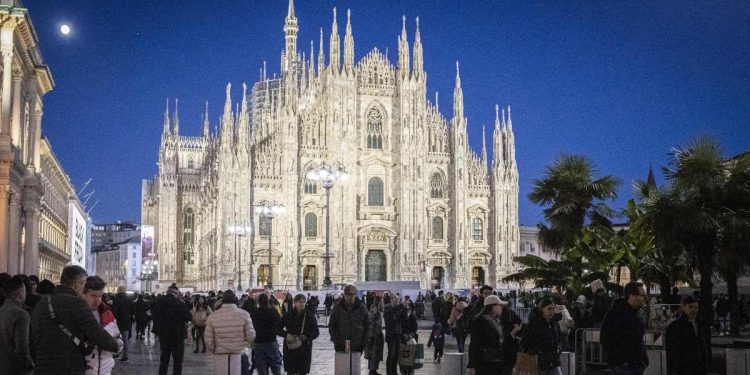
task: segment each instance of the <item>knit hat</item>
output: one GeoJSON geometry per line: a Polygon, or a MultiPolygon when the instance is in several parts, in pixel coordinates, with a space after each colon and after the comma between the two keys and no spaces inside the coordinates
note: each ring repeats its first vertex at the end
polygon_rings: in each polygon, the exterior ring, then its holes
{"type": "Polygon", "coordinates": [[[170,294],[174,295],[175,297],[179,297],[179,287],[178,289],[175,285],[171,285],[167,290],[167,293],[170,294]]]}
{"type": "Polygon", "coordinates": [[[508,302],[500,299],[498,296],[494,295],[490,295],[484,299],[484,306],[487,306],[497,304],[504,306],[508,305],[508,302]]]}

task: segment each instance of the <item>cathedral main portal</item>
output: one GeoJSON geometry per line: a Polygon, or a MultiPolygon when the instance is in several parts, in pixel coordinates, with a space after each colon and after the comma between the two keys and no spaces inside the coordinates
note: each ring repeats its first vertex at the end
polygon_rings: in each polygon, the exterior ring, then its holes
{"type": "Polygon", "coordinates": [[[387,281],[387,264],[385,252],[382,250],[369,250],[366,256],[365,265],[365,281],[387,281]]]}

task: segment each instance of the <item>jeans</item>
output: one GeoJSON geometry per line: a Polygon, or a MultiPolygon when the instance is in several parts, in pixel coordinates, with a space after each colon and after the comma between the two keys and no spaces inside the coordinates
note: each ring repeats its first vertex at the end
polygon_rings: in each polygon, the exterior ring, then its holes
{"type": "Polygon", "coordinates": [[[130,330],[123,330],[125,331],[120,331],[122,340],[124,345],[123,344],[122,358],[127,360],[128,356],[128,347],[130,336],[130,330]]]}
{"type": "Polygon", "coordinates": [[[639,363],[640,364],[622,364],[615,367],[612,370],[615,375],[643,375],[645,369],[644,365],[639,363]]]}
{"type": "Polygon", "coordinates": [[[454,337],[456,338],[457,346],[457,350],[459,353],[463,353],[465,349],[465,347],[466,335],[461,331],[454,330],[454,337]]]}
{"type": "Polygon", "coordinates": [[[182,375],[182,368],[184,353],[184,343],[182,339],[167,338],[159,336],[161,353],[160,358],[159,375],[166,375],[170,361],[170,357],[174,359],[173,371],[173,375],[182,375]]]}
{"type": "Polygon", "coordinates": [[[549,370],[540,370],[539,375],[562,375],[562,373],[560,368],[559,366],[549,370]]]}
{"type": "Polygon", "coordinates": [[[386,362],[386,375],[397,375],[399,353],[400,351],[401,338],[399,336],[387,338],[387,344],[388,352],[386,362]]]}
{"type": "Polygon", "coordinates": [[[269,368],[271,373],[274,375],[280,375],[282,361],[277,342],[273,341],[274,342],[260,343],[256,343],[254,348],[255,352],[255,360],[254,365],[257,369],[260,375],[265,375],[269,374],[269,368]]]}

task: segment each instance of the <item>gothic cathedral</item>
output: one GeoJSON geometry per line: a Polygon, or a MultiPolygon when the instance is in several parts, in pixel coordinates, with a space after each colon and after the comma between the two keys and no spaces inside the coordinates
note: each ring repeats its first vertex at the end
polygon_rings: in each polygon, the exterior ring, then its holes
{"type": "Polygon", "coordinates": [[[181,136],[177,103],[165,112],[157,175],[142,184],[142,225],[154,225],[159,284],[166,286],[172,282],[199,290],[262,287],[270,276],[276,289],[320,289],[323,282],[325,265],[325,232],[330,229],[330,271],[332,282],[415,280],[424,288],[466,288],[480,284],[498,286],[500,278],[513,272],[512,265],[519,246],[518,211],[518,174],[510,109],[497,109],[493,135],[493,157],[490,163],[483,134],[481,155],[469,147],[458,62],[456,68],[452,119],[444,118],[436,103],[428,101],[418,18],[411,47],[404,20],[398,43],[398,63],[395,67],[377,48],[355,63],[354,40],[348,11],[341,64],[340,41],[335,8],[326,61],[322,28],[316,64],[312,42],[308,58],[297,50],[298,23],[291,0],[284,26],[286,45],[281,57],[281,77],[268,78],[264,67],[249,93],[243,83],[241,101],[233,103],[229,83],[218,135],[210,133],[207,107],[201,136],[181,136]],[[346,181],[337,181],[326,200],[326,188],[307,178],[307,170],[322,163],[342,165],[351,175],[346,181]],[[261,201],[281,202],[286,210],[272,219],[256,215],[254,208],[261,201]],[[326,204],[330,209],[330,220],[326,228],[326,204]]]}

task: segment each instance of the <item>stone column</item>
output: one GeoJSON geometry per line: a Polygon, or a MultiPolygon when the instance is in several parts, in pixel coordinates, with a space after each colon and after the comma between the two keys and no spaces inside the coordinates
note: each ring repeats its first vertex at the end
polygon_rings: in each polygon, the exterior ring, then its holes
{"type": "Polygon", "coordinates": [[[36,172],[40,171],[41,137],[41,130],[42,114],[41,108],[38,107],[34,113],[34,123],[33,152],[33,165],[36,172]]]}
{"type": "Polygon", "coordinates": [[[29,100],[28,126],[26,138],[23,141],[23,146],[25,157],[23,161],[28,167],[33,167],[34,153],[34,143],[36,128],[36,117],[35,115],[38,98],[35,84],[29,79],[27,82],[27,96],[29,100]]]}
{"type": "Polygon", "coordinates": [[[22,78],[22,72],[17,70],[13,72],[13,92],[12,105],[11,128],[11,136],[12,144],[17,147],[20,148],[22,144],[21,114],[23,101],[22,90],[23,83],[22,78]]]}
{"type": "Polygon", "coordinates": [[[8,272],[12,275],[19,273],[21,269],[20,262],[21,249],[20,248],[21,224],[21,194],[13,192],[10,197],[10,213],[8,230],[9,240],[8,272]]]}
{"type": "Polygon", "coordinates": [[[3,67],[1,101],[2,125],[0,128],[0,134],[10,134],[11,114],[13,73],[12,75],[13,48],[14,40],[14,29],[17,24],[14,18],[10,18],[3,21],[0,31],[0,53],[2,57],[2,66],[3,67]]]}
{"type": "MultiPolygon", "coordinates": [[[[8,265],[9,261],[8,256],[9,252],[8,241],[8,223],[7,219],[8,215],[8,197],[9,185],[0,185],[0,272],[8,272],[8,265]]],[[[3,165],[2,167],[2,171],[7,171],[9,166],[3,165]]],[[[4,175],[3,179],[7,181],[8,177],[4,175]]],[[[6,164],[6,160],[2,163],[6,164]]]]}
{"type": "Polygon", "coordinates": [[[23,272],[28,275],[38,274],[39,270],[39,226],[41,215],[40,211],[38,207],[30,208],[27,207],[26,214],[26,224],[24,258],[24,267],[23,272]]]}

